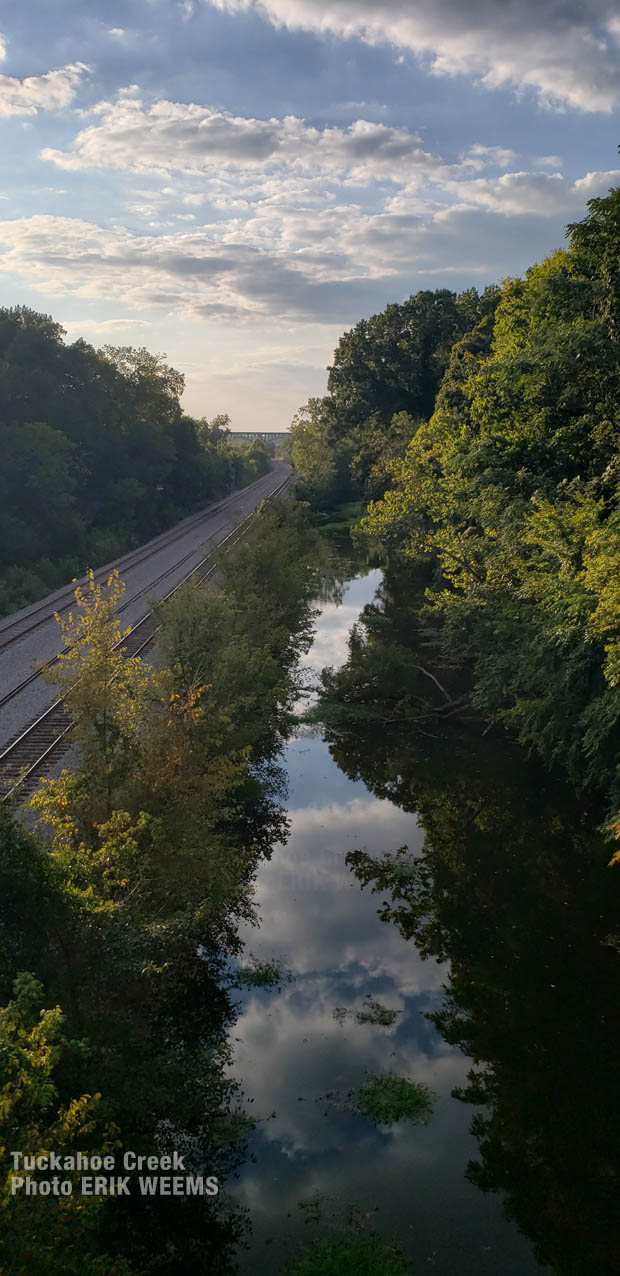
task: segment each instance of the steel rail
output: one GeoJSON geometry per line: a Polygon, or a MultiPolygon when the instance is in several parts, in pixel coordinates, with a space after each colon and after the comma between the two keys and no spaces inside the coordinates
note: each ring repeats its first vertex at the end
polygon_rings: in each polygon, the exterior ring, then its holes
{"type": "MultiPolygon", "coordinates": [[[[248,493],[256,486],[265,482],[269,475],[263,475],[244,488],[239,489],[195,514],[188,517],[170,529],[161,533],[146,544],[131,551],[94,572],[95,579],[98,583],[105,580],[113,570],[125,571],[133,569],[176,542],[207,518],[225,508],[241,496],[248,493]]],[[[22,616],[7,617],[0,621],[0,653],[49,621],[55,613],[73,601],[74,590],[66,587],[53,604],[45,600],[22,616]],[[24,626],[4,639],[4,634],[20,625],[24,626]],[[42,611],[46,614],[36,619],[42,611]]],[[[82,576],[74,582],[75,585],[87,583],[88,577],[82,576]]]]}
{"type": "MultiPolygon", "coordinates": [[[[148,584],[125,600],[117,609],[119,615],[147,595],[163,580],[196,554],[199,550],[199,546],[195,546],[148,584]]],[[[52,668],[60,660],[61,656],[57,654],[35,669],[0,698],[0,709],[12,701],[24,690],[35,681],[42,676],[45,670],[52,668]]],[[[6,643],[4,649],[0,644],[0,652],[13,643],[18,641],[22,634],[30,631],[24,631],[6,643]]],[[[221,526],[212,531],[206,541],[213,540],[221,530],[221,526]]],[[[52,613],[32,627],[34,629],[49,621],[54,613],[52,613]]]]}

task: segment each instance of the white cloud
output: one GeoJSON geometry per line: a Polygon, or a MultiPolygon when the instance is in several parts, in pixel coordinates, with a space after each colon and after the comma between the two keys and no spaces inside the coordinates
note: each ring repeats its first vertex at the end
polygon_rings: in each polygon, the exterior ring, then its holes
{"type": "MultiPolygon", "coordinates": [[[[435,221],[440,221],[460,210],[476,208],[510,217],[532,216],[564,222],[584,215],[586,201],[594,195],[601,195],[620,182],[620,169],[589,172],[573,182],[558,172],[549,173],[524,171],[505,173],[497,177],[480,177],[457,180],[449,177],[437,184],[438,193],[451,198],[449,206],[437,204],[433,210],[435,221]]],[[[403,216],[412,211],[419,212],[424,206],[416,187],[411,190],[406,188],[385,202],[389,213],[403,216]]]]}
{"type": "Polygon", "coordinates": [[[83,318],[84,319],[64,321],[62,325],[68,334],[76,339],[88,333],[94,340],[103,339],[107,341],[116,333],[124,333],[137,329],[142,329],[150,327],[148,321],[132,318],[117,318],[102,320],[83,318]]]}
{"type": "Polygon", "coordinates": [[[0,32],[0,62],[6,58],[8,41],[6,37],[0,32]]]}
{"type": "Polygon", "coordinates": [[[581,202],[594,197],[606,194],[609,189],[620,184],[620,169],[615,170],[590,172],[575,181],[574,188],[578,195],[581,202]]]}
{"type": "MultiPolygon", "coordinates": [[[[145,223],[145,234],[71,218],[39,215],[0,223],[0,266],[47,294],[109,299],[134,308],[162,309],[188,319],[272,320],[282,322],[345,324],[423,287],[478,285],[519,272],[562,242],[564,224],[584,215],[586,201],[620,181],[620,170],[590,172],[573,182],[556,172],[492,172],[510,159],[510,150],[476,143],[459,164],[449,165],[421,150],[412,134],[362,122],[351,129],[310,130],[301,120],[252,121],[225,116],[198,107],[155,113],[156,125],[142,135],[136,125],[151,115],[136,102],[120,103],[133,125],[118,140],[117,162],[132,167],[139,145],[150,166],[181,152],[178,162],[207,163],[195,141],[205,125],[210,159],[217,148],[235,162],[220,161],[201,174],[199,191],[194,171],[157,190],[137,189],[128,192],[128,208],[145,223]],[[409,159],[398,166],[399,191],[378,180],[395,147],[409,159]],[[363,204],[351,201],[350,176],[364,164],[363,204]],[[278,158],[272,165],[254,161],[256,139],[278,158]],[[324,172],[310,172],[313,155],[324,172]],[[479,173],[484,164],[492,175],[479,173]]],[[[97,138],[69,156],[80,166],[103,156],[111,133],[98,125],[77,135],[97,138]]]]}
{"type": "Polygon", "coordinates": [[[206,192],[190,192],[181,196],[183,204],[190,207],[199,207],[207,201],[208,197],[206,192]]]}
{"type": "Polygon", "coordinates": [[[57,70],[50,71],[40,76],[28,77],[22,80],[0,74],[0,118],[23,115],[34,116],[41,110],[57,110],[70,105],[76,95],[81,79],[90,69],[86,64],[78,62],[57,70]]]}
{"type": "Polygon", "coordinates": [[[139,100],[122,95],[114,102],[102,102],[95,108],[100,120],[80,131],[67,151],[45,148],[41,156],[66,170],[114,168],[136,172],[207,174],[225,169],[288,166],[300,172],[347,174],[349,181],[362,183],[377,177],[390,178],[397,173],[402,180],[441,169],[442,160],[423,149],[417,136],[406,129],[359,119],[346,128],[330,127],[318,130],[296,116],[266,119],[235,116],[212,107],[161,100],[147,107],[139,100]]]}
{"type": "Polygon", "coordinates": [[[609,20],[608,25],[609,32],[616,41],[620,44],[620,16],[616,15],[609,20]]]}
{"type": "Polygon", "coordinates": [[[126,33],[124,29],[118,27],[115,27],[108,29],[107,34],[112,38],[116,39],[121,40],[125,37],[126,33]]]}
{"type": "Polygon", "coordinates": [[[357,278],[353,264],[334,281],[323,282],[312,265],[309,270],[290,253],[260,247],[222,226],[204,230],[179,230],[157,235],[136,235],[121,227],[106,228],[78,219],[39,215],[0,223],[0,268],[27,278],[31,286],[49,294],[115,299],[133,307],[165,307],[168,311],[194,318],[230,316],[240,319],[275,313],[281,317],[320,318],[333,306],[356,312],[364,305],[363,278],[357,278]]]}
{"type": "Polygon", "coordinates": [[[482,178],[458,182],[450,181],[444,187],[463,203],[469,203],[508,215],[535,214],[539,216],[561,216],[570,209],[575,201],[575,187],[560,174],[518,172],[505,174],[496,179],[482,178]]]}
{"type": "Polygon", "coordinates": [[[255,11],[279,27],[361,39],[373,45],[389,43],[428,61],[435,75],[470,75],[489,88],[504,86],[535,91],[543,105],[567,105],[584,111],[609,111],[620,99],[620,21],[615,0],[590,0],[584,5],[572,0],[521,0],[517,3],[502,3],[486,0],[398,0],[384,0],[380,6],[373,0],[208,0],[214,7],[236,13],[255,11]]]}
{"type": "Polygon", "coordinates": [[[498,146],[487,146],[477,143],[470,146],[464,158],[477,170],[481,170],[487,167],[507,168],[516,158],[515,152],[511,149],[498,146]]]}

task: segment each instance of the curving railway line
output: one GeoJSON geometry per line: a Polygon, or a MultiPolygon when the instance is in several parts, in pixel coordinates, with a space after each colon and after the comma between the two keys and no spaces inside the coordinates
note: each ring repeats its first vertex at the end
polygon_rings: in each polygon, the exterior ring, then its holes
{"type": "MultiPolygon", "coordinates": [[[[291,482],[291,470],[287,467],[285,477],[272,473],[197,515],[192,516],[152,541],[95,573],[95,580],[104,581],[114,567],[121,573],[142,564],[179,542],[182,550],[188,533],[212,520],[213,515],[228,511],[227,523],[212,530],[200,550],[201,558],[178,578],[178,572],[196,558],[196,544],[184,551],[175,561],[133,594],[118,610],[125,611],[172,575],[177,575],[176,582],[160,597],[164,600],[171,597],[184,581],[194,579],[199,586],[207,581],[217,569],[213,558],[217,549],[228,552],[247,531],[260,504],[282,494],[291,482]],[[251,508],[240,521],[229,527],[231,509],[238,505],[240,496],[251,501],[251,508]],[[217,534],[226,529],[224,537],[217,534]]],[[[61,696],[49,704],[0,748],[0,794],[3,802],[17,798],[24,800],[36,786],[42,774],[58,761],[70,746],[70,726],[61,696]]],[[[74,584],[0,624],[0,653],[49,622],[54,613],[70,606],[73,601],[74,584]]],[[[148,610],[131,624],[120,645],[129,655],[139,656],[154,642],[159,627],[152,611],[148,610]]],[[[20,704],[20,696],[42,676],[40,667],[29,673],[0,697],[0,710],[13,702],[20,704]]],[[[44,665],[50,668],[59,658],[55,654],[44,665]]]]}

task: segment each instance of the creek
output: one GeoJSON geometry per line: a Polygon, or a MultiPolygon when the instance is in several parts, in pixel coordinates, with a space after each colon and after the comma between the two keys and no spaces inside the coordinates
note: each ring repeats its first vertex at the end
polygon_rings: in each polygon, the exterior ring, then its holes
{"type": "MultiPolygon", "coordinates": [[[[455,1087],[464,1085],[472,1062],[458,1048],[447,1043],[426,1016],[441,1007],[448,966],[433,959],[422,960],[414,945],[376,915],[382,897],[363,890],[344,856],[357,847],[376,855],[405,845],[416,854],[425,837],[414,816],[373,795],[361,781],[351,781],[335,763],[319,731],[303,726],[285,749],[282,761],[287,775],[290,836],[259,869],[255,888],[260,927],[243,932],[246,950],[263,963],[277,959],[291,976],[274,988],[245,989],[233,1033],[234,1071],[258,1120],[233,1196],[250,1211],[251,1237],[239,1260],[243,1276],[272,1276],[301,1243],[349,1225],[369,1228],[404,1247],[412,1273],[431,1271],[440,1276],[525,1276],[542,1271],[525,1236],[504,1215],[501,1193],[483,1193],[465,1177],[468,1162],[479,1155],[478,1141],[470,1131],[473,1109],[451,1095],[455,1087]],[[377,1125],[351,1108],[351,1096],[371,1073],[402,1074],[430,1087],[436,1096],[431,1118],[424,1124],[377,1125]],[[392,1025],[363,1020],[371,1001],[398,1013],[392,1025]]],[[[350,629],[381,583],[381,572],[372,569],[349,580],[340,601],[321,604],[307,666],[315,670],[345,661],[350,629]]]]}

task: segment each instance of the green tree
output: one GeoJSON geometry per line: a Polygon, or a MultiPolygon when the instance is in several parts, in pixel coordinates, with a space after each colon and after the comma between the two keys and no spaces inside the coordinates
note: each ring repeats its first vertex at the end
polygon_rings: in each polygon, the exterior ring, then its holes
{"type": "Polygon", "coordinates": [[[616,638],[619,621],[614,581],[617,574],[616,510],[618,501],[618,388],[620,349],[609,317],[614,303],[614,268],[618,191],[595,203],[583,225],[571,228],[570,246],[503,287],[492,330],[486,317],[454,347],[431,420],[416,431],[403,458],[392,463],[392,489],[370,507],[364,526],[370,540],[433,574],[425,597],[425,621],[442,644],[445,658],[472,670],[472,703],[494,720],[505,721],[549,760],[562,757],[575,778],[617,791],[616,759],[620,745],[620,700],[616,683],[616,638]]]}
{"type": "Polygon", "coordinates": [[[49,318],[24,307],[0,310],[0,440],[4,461],[0,492],[0,611],[6,612],[20,606],[153,536],[189,513],[269,470],[269,460],[258,447],[240,454],[231,443],[227,417],[216,417],[212,423],[196,422],[181,409],[183,377],[160,356],[141,348],[105,346],[100,352],[81,340],[65,345],[63,329],[49,318]]]}
{"type": "Polygon", "coordinates": [[[453,343],[482,318],[491,319],[497,302],[498,290],[490,286],[481,297],[473,288],[459,296],[446,290],[419,292],[401,304],[391,304],[381,313],[361,321],[341,338],[329,370],[328,393],[323,399],[312,399],[294,420],[292,430],[294,461],[309,485],[311,500],[325,502],[348,499],[364,491],[372,497],[381,495],[391,477],[389,461],[402,454],[420,421],[430,417],[453,343]],[[347,471],[349,475],[349,493],[342,492],[347,471]],[[338,496],[332,492],[339,472],[338,496]]]}
{"type": "MultiPolygon", "coordinates": [[[[28,1157],[51,1151],[62,1157],[79,1151],[108,1155],[116,1148],[116,1130],[104,1126],[98,1114],[100,1095],[84,1094],[63,1103],[59,1098],[57,1078],[67,1054],[83,1049],[80,1043],[67,1041],[63,1033],[64,1018],[60,1007],[42,1008],[44,989],[33,975],[22,971],[15,980],[13,999],[0,1009],[0,1160],[5,1168],[0,1190],[0,1214],[3,1218],[3,1239],[0,1251],[0,1272],[11,1276],[90,1272],[103,1272],[104,1255],[97,1256],[97,1232],[104,1199],[81,1197],[79,1173],[63,1173],[61,1177],[71,1182],[75,1191],[67,1195],[27,1198],[22,1184],[14,1188],[14,1181],[26,1179],[26,1170],[12,1167],[11,1151],[18,1150],[28,1157]]],[[[32,1175],[36,1180],[54,1177],[46,1171],[32,1175]]]]}

